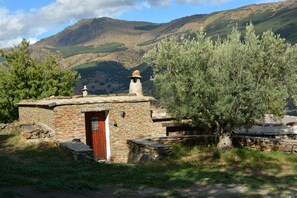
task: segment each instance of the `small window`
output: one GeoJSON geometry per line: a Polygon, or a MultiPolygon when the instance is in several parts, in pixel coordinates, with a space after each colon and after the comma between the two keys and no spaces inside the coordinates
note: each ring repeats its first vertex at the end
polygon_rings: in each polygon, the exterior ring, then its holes
{"type": "Polygon", "coordinates": [[[97,120],[99,120],[97,116],[93,116],[95,117],[91,117],[91,125],[92,131],[98,131],[99,130],[98,125],[99,127],[99,121],[97,120]]]}

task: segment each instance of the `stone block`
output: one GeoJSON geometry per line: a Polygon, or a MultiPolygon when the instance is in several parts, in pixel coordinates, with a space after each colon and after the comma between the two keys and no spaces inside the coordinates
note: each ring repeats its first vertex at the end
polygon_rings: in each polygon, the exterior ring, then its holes
{"type": "Polygon", "coordinates": [[[32,136],[30,132],[25,131],[23,132],[22,133],[23,137],[27,139],[31,139],[32,136]]]}

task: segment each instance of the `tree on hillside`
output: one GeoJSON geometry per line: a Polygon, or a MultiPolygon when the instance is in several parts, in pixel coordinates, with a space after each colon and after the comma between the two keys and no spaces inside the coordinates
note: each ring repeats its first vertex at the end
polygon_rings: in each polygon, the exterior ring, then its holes
{"type": "Polygon", "coordinates": [[[74,85],[80,78],[75,71],[62,69],[57,62],[55,57],[51,56],[41,61],[36,58],[30,57],[29,44],[25,39],[15,48],[13,48],[8,51],[0,51],[0,56],[4,58],[5,60],[0,68],[0,122],[9,122],[18,118],[17,104],[19,100],[28,99],[39,99],[53,95],[61,95],[68,96],[74,94],[74,85]]]}
{"type": "MultiPolygon", "coordinates": [[[[296,96],[297,68],[297,47],[289,44],[277,35],[270,31],[265,32],[260,36],[256,36],[253,25],[248,25],[243,36],[238,30],[234,29],[226,39],[222,40],[213,41],[203,32],[198,33],[195,39],[179,38],[168,38],[161,41],[156,48],[153,49],[146,54],[147,62],[152,65],[154,73],[153,80],[156,86],[157,92],[161,98],[162,103],[170,113],[179,119],[190,118],[195,125],[208,132],[214,132],[219,135],[220,140],[224,139],[235,129],[243,126],[248,127],[255,123],[255,121],[261,119],[267,114],[272,114],[276,116],[280,116],[284,114],[287,98],[296,96]]],[[[222,147],[223,140],[218,144],[222,147]]]]}

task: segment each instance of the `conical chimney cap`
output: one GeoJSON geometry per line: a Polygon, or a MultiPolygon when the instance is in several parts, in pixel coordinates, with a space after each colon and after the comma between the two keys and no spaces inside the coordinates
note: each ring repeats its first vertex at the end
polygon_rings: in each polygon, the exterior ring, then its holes
{"type": "Polygon", "coordinates": [[[140,74],[140,71],[139,70],[135,70],[132,74],[133,75],[129,77],[133,78],[142,78],[140,74]]]}

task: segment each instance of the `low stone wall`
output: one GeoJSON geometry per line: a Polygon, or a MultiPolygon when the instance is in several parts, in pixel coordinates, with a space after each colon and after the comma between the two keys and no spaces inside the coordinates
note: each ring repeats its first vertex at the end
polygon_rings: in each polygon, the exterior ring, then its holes
{"type": "Polygon", "coordinates": [[[128,140],[127,142],[129,150],[128,163],[145,163],[149,161],[159,160],[172,155],[172,146],[175,144],[182,143],[188,145],[216,145],[218,140],[216,136],[210,135],[194,135],[192,136],[186,136],[172,137],[168,136],[164,137],[157,137],[145,139],[138,139],[128,140]]]}
{"type": "Polygon", "coordinates": [[[243,136],[233,136],[232,138],[232,142],[234,147],[245,148],[249,148],[256,149],[264,151],[276,151],[293,152],[297,152],[297,140],[284,139],[278,138],[269,138],[261,137],[243,136]]]}
{"type": "MultiPolygon", "coordinates": [[[[172,137],[168,136],[164,137],[156,137],[144,139],[140,139],[128,140],[127,143],[129,148],[129,152],[128,163],[145,163],[149,161],[159,160],[171,155],[172,155],[172,145],[180,143],[187,145],[194,146],[202,145],[201,146],[215,145],[219,142],[217,136],[211,135],[194,135],[192,136],[186,136],[172,137]]],[[[239,135],[232,135],[232,143],[234,147],[243,148],[248,148],[260,150],[265,151],[276,151],[293,152],[297,152],[297,140],[293,139],[274,138],[266,137],[245,136],[239,135]]]]}
{"type": "Polygon", "coordinates": [[[269,138],[286,139],[292,139],[297,140],[297,133],[293,132],[282,132],[276,131],[274,132],[236,132],[232,135],[236,136],[240,136],[257,137],[269,138]]]}
{"type": "Polygon", "coordinates": [[[218,139],[217,136],[213,135],[190,135],[186,136],[171,136],[161,137],[151,138],[152,141],[156,141],[163,144],[167,145],[171,145],[175,144],[182,143],[186,145],[192,146],[197,145],[206,145],[204,146],[211,145],[215,145],[218,143],[218,139]]]}
{"type": "Polygon", "coordinates": [[[36,124],[32,123],[34,124],[20,124],[21,132],[22,136],[29,140],[30,139],[40,139],[49,138],[51,139],[54,135],[54,131],[49,128],[50,127],[39,125],[40,124],[36,124]]]}
{"type": "Polygon", "coordinates": [[[144,163],[149,161],[153,161],[159,159],[161,159],[167,156],[170,156],[172,152],[171,150],[171,146],[170,145],[166,145],[153,141],[149,139],[136,139],[132,140],[128,140],[127,142],[129,150],[128,159],[128,163],[144,163]]]}

